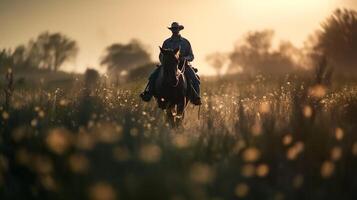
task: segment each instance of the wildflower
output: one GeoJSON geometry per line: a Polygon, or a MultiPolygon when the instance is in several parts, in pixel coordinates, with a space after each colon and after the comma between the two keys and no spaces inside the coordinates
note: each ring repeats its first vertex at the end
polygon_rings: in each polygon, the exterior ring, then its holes
{"type": "Polygon", "coordinates": [[[249,147],[251,148],[248,148],[243,152],[242,157],[243,155],[243,160],[247,162],[253,162],[257,161],[260,157],[260,153],[259,149],[258,149],[254,147],[249,147]]]}
{"type": "Polygon", "coordinates": [[[89,161],[88,161],[87,157],[81,154],[74,154],[70,156],[68,160],[69,166],[72,171],[76,173],[85,173],[88,169],[89,165],[89,161]]]}
{"type": "Polygon", "coordinates": [[[254,165],[252,164],[246,164],[245,166],[244,164],[241,170],[242,177],[243,176],[248,178],[254,176],[256,170],[254,165]]]}
{"type": "Polygon", "coordinates": [[[301,142],[296,142],[294,145],[287,150],[287,155],[286,153],[287,159],[291,160],[295,160],[300,153],[304,150],[304,144],[301,142]]]}
{"type": "Polygon", "coordinates": [[[334,172],[335,168],[335,166],[333,162],[329,161],[325,161],[321,166],[321,175],[323,178],[327,178],[331,177],[334,172]]]}
{"type": "Polygon", "coordinates": [[[89,191],[89,195],[91,200],[115,200],[117,197],[117,195],[114,189],[110,184],[103,182],[98,182],[90,187],[89,191]]]}
{"type": "Polygon", "coordinates": [[[3,113],[2,111],[2,118],[5,120],[9,119],[9,115],[8,112],[4,111],[3,113]]]}
{"type": "Polygon", "coordinates": [[[36,127],[38,123],[38,121],[35,117],[35,119],[32,119],[30,123],[32,127],[36,127]]]}
{"type": "Polygon", "coordinates": [[[150,163],[158,162],[160,159],[161,155],[161,151],[160,147],[156,145],[153,145],[149,144],[151,145],[146,145],[142,146],[141,150],[140,151],[140,155],[139,155],[141,160],[145,162],[150,163]]]}
{"type": "Polygon", "coordinates": [[[213,180],[214,176],[214,175],[213,171],[209,165],[201,163],[196,163],[191,167],[190,176],[191,180],[197,183],[204,184],[209,183],[213,180]]]}
{"type": "Polygon", "coordinates": [[[62,128],[56,128],[52,130],[51,130],[48,135],[47,134],[46,141],[47,145],[50,150],[57,154],[63,154],[69,147],[71,143],[71,137],[70,133],[66,130],[62,128]]]}
{"type": "Polygon", "coordinates": [[[342,150],[341,147],[333,147],[331,151],[331,158],[333,161],[337,161],[341,158],[342,154],[342,150]]]}
{"type": "Polygon", "coordinates": [[[310,118],[312,116],[313,112],[312,108],[309,106],[304,106],[303,110],[303,114],[306,118],[310,118]]]}
{"type": "Polygon", "coordinates": [[[335,136],[337,140],[342,140],[344,136],[344,131],[340,128],[336,128],[335,132],[335,136]]]}
{"type": "Polygon", "coordinates": [[[266,164],[260,164],[256,169],[256,173],[258,177],[266,177],[268,175],[269,171],[269,166],[266,164]]]}
{"type": "Polygon", "coordinates": [[[235,191],[234,191],[237,197],[242,198],[246,197],[248,195],[249,191],[249,186],[247,184],[243,183],[239,183],[235,188],[235,191]]]}
{"type": "Polygon", "coordinates": [[[62,106],[67,106],[68,105],[68,101],[66,99],[62,99],[59,101],[59,105],[62,106]]]}
{"type": "Polygon", "coordinates": [[[130,131],[130,135],[134,137],[137,136],[138,136],[139,132],[139,130],[138,129],[134,127],[135,128],[131,128],[130,131]]]}
{"type": "Polygon", "coordinates": [[[38,116],[41,118],[44,118],[45,116],[45,112],[42,110],[38,112],[38,116]]]}
{"type": "Polygon", "coordinates": [[[292,147],[288,149],[287,154],[287,158],[290,160],[295,160],[297,157],[298,153],[294,147],[292,147]]]}
{"type": "Polygon", "coordinates": [[[259,136],[261,134],[262,130],[262,126],[260,122],[258,121],[257,120],[251,128],[251,131],[254,136],[259,136]]]}
{"type": "Polygon", "coordinates": [[[309,88],[308,94],[313,97],[316,98],[321,98],[325,96],[327,91],[327,88],[324,86],[319,84],[314,86],[313,86],[309,88]]]}
{"type": "Polygon", "coordinates": [[[111,123],[102,123],[95,132],[96,135],[99,141],[106,143],[114,143],[118,141],[122,138],[122,128],[111,123]]]}
{"type": "Polygon", "coordinates": [[[94,147],[95,143],[94,137],[93,135],[83,131],[84,130],[80,130],[78,134],[77,135],[76,141],[76,145],[79,149],[84,150],[90,150],[94,147]]]}
{"type": "Polygon", "coordinates": [[[286,146],[290,145],[293,139],[291,135],[292,134],[288,134],[284,136],[282,142],[285,146],[286,146]]]}
{"type": "Polygon", "coordinates": [[[184,148],[188,146],[188,141],[187,136],[181,135],[175,135],[174,137],[173,135],[172,142],[177,148],[184,148]]]}
{"type": "Polygon", "coordinates": [[[39,112],[40,111],[40,107],[39,106],[35,106],[34,110],[35,112],[39,112]]]}
{"type": "Polygon", "coordinates": [[[265,114],[270,112],[270,104],[266,101],[265,101],[261,103],[259,107],[259,110],[260,112],[265,114]]]}

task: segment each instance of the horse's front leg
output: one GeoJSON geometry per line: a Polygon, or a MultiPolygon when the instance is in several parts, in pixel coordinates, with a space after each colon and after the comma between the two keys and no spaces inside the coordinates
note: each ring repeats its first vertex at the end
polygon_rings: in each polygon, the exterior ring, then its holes
{"type": "Polygon", "coordinates": [[[168,107],[166,109],[166,114],[167,120],[170,126],[173,127],[175,126],[175,117],[173,113],[174,106],[172,105],[168,105],[168,107]]]}
{"type": "Polygon", "coordinates": [[[185,112],[186,103],[186,99],[184,96],[179,103],[177,105],[177,109],[176,124],[178,126],[182,125],[182,122],[184,118],[185,112]]]}

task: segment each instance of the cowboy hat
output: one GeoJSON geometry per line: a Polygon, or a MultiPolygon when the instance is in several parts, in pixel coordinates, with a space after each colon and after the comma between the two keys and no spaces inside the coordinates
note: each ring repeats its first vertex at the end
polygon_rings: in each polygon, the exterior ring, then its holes
{"type": "Polygon", "coordinates": [[[166,27],[171,30],[173,29],[177,29],[182,30],[184,29],[184,26],[179,24],[178,22],[173,22],[171,25],[171,27],[166,27]]]}

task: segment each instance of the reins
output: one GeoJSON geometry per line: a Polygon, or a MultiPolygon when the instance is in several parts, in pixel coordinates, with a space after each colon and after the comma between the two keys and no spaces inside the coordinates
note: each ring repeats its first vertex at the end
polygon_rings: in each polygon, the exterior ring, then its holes
{"type": "Polygon", "coordinates": [[[180,73],[183,74],[184,74],[186,68],[186,64],[187,60],[185,58],[184,61],[183,66],[181,71],[180,69],[180,73]]]}
{"type": "Polygon", "coordinates": [[[182,75],[184,76],[184,74],[186,66],[186,59],[184,59],[182,70],[179,70],[177,81],[175,85],[173,85],[173,87],[177,87],[179,83],[179,76],[182,75]]]}

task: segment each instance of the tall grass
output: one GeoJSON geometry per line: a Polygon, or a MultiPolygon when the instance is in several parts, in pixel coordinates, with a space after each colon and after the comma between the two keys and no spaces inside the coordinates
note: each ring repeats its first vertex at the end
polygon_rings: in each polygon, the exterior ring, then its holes
{"type": "Polygon", "coordinates": [[[288,76],[274,80],[259,75],[251,80],[233,80],[207,81],[203,83],[203,97],[204,103],[199,120],[197,116],[197,108],[188,107],[183,127],[173,130],[167,124],[162,110],[158,110],[154,102],[148,104],[140,101],[138,95],[141,85],[132,85],[126,88],[117,88],[104,84],[105,80],[99,80],[98,87],[77,81],[70,90],[61,88],[52,91],[41,88],[13,92],[11,106],[7,109],[1,107],[0,132],[0,199],[195,199],[355,199],[357,194],[357,138],[356,133],[357,87],[352,85],[331,85],[329,70],[322,64],[311,78],[307,77],[288,76]]]}

